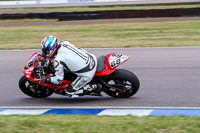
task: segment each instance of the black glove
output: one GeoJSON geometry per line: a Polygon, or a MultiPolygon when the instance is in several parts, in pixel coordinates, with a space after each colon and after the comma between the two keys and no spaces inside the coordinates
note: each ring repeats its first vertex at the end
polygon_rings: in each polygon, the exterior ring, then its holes
{"type": "Polygon", "coordinates": [[[42,80],[43,82],[50,83],[51,81],[50,77],[46,76],[43,76],[42,80]]]}

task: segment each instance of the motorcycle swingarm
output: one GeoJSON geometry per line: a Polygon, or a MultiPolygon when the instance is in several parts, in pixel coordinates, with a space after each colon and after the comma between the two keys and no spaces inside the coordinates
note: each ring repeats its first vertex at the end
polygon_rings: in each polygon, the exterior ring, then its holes
{"type": "MultiPolygon", "coordinates": [[[[112,86],[108,84],[104,81],[101,79],[100,78],[100,83],[101,81],[102,85],[108,88],[112,88],[118,91],[118,92],[122,91],[122,90],[116,87],[112,86]]],[[[102,89],[107,90],[107,89],[102,88],[102,89]]]]}

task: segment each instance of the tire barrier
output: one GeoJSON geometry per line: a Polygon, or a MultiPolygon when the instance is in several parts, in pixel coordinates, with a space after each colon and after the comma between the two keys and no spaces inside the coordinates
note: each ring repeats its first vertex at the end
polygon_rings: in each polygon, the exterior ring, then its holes
{"type": "Polygon", "coordinates": [[[76,20],[84,20],[97,19],[101,19],[101,14],[98,12],[70,12],[72,13],[58,14],[57,17],[59,21],[76,20]]]}
{"type": "Polygon", "coordinates": [[[58,19],[59,21],[78,20],[98,19],[111,19],[134,18],[161,17],[187,17],[200,16],[200,8],[191,8],[187,9],[161,9],[141,10],[119,10],[99,11],[86,11],[80,12],[82,11],[72,12],[49,12],[29,13],[1,13],[0,16],[0,20],[9,19],[33,19],[37,18],[42,19],[58,19]]]}

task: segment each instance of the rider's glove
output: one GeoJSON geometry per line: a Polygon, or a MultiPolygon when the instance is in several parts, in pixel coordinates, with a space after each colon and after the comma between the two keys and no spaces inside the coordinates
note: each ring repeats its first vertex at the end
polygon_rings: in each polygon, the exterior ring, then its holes
{"type": "Polygon", "coordinates": [[[38,57],[38,61],[42,62],[43,60],[44,62],[45,58],[43,55],[39,54],[38,53],[37,59],[38,57]]]}
{"type": "Polygon", "coordinates": [[[51,81],[50,77],[46,76],[43,76],[42,79],[43,82],[50,83],[51,81]]]}
{"type": "Polygon", "coordinates": [[[46,70],[47,69],[49,65],[49,60],[46,60],[43,66],[46,70]]]}

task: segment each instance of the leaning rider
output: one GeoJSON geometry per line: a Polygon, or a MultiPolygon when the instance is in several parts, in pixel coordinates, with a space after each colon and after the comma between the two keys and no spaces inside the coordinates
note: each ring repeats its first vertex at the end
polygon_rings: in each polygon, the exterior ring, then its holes
{"type": "Polygon", "coordinates": [[[87,90],[90,87],[84,86],[91,81],[96,71],[97,65],[97,61],[96,56],[92,54],[87,52],[86,50],[75,47],[73,44],[67,41],[62,41],[59,43],[58,39],[54,36],[47,36],[42,40],[41,45],[42,54],[46,57],[49,58],[53,58],[53,59],[52,63],[55,70],[55,75],[50,77],[48,76],[44,77],[44,82],[55,84],[57,85],[62,84],[62,82],[64,78],[64,70],[70,71],[71,72],[77,75],[77,78],[73,81],[71,85],[65,89],[66,94],[73,96],[74,95],[82,94],[83,92],[83,88],[87,90]]]}

